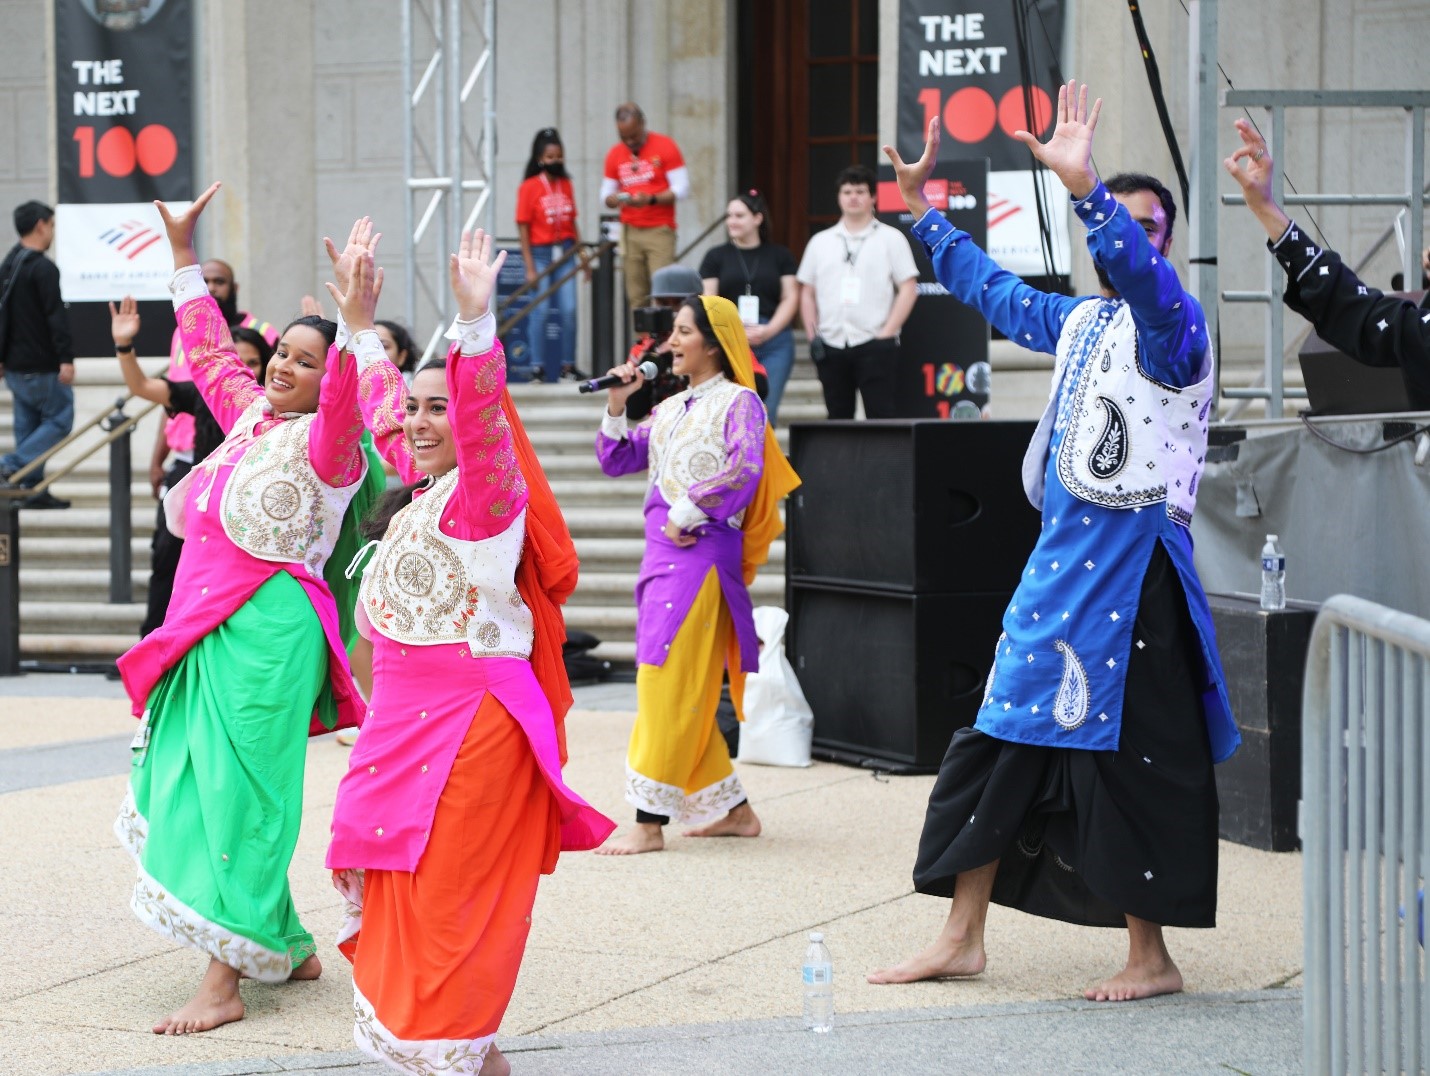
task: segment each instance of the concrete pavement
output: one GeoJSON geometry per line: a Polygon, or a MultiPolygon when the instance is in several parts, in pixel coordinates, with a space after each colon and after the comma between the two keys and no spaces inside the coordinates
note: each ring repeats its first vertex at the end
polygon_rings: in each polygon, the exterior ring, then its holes
{"type": "MultiPolygon", "coordinates": [[[[909,874],[931,777],[890,778],[818,763],[805,770],[746,766],[740,770],[766,831],[757,841],[672,839],[665,853],[630,858],[570,855],[541,886],[526,960],[499,1040],[518,1073],[926,1072],[1166,1071],[1274,1073],[1300,1070],[1300,859],[1223,843],[1218,930],[1168,932],[1190,993],[1122,1007],[1081,1002],[1080,988],[1116,970],[1124,954],[1122,933],[1073,927],[993,907],[988,926],[989,968],[978,980],[880,988],[863,983],[862,973],[926,943],[943,919],[945,902],[912,894],[909,874]],[[799,1029],[798,964],[809,929],[825,931],[836,965],[837,1030],[819,1038],[799,1029]]],[[[321,864],[335,786],[347,754],[326,737],[310,744],[304,829],[290,874],[300,914],[319,940],[325,975],[314,984],[245,984],[246,1020],[199,1036],[171,1040],[149,1033],[151,1020],[183,1002],[204,962],[145,930],[126,908],[134,868],[109,831],[124,785],[131,720],[117,684],[94,678],[31,676],[0,683],[0,814],[8,870],[0,879],[0,1073],[138,1072],[232,1074],[296,1070],[377,1073],[352,1051],[349,967],[331,945],[341,906],[321,864]]],[[[623,824],[631,814],[621,800],[624,748],[635,697],[629,684],[581,689],[569,725],[571,784],[623,824]]]]}

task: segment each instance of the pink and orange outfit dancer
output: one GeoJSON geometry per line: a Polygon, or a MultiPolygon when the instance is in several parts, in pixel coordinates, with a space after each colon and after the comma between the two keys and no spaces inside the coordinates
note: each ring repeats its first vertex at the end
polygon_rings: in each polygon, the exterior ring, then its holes
{"type": "Polygon", "coordinates": [[[371,642],[371,692],[362,732],[338,791],[327,863],[349,904],[338,946],[353,962],[356,1043],[365,1053],[403,1072],[498,1073],[509,1069],[493,1041],[514,987],[528,933],[539,876],[554,871],[559,852],[594,848],[615,826],[564,784],[564,718],[572,700],[560,652],[565,635],[560,606],[575,585],[577,564],[570,535],[505,388],[505,358],[488,305],[501,260],[490,260],[490,237],[465,236],[452,270],[459,311],[447,360],[423,367],[408,390],[374,333],[355,331],[364,415],[378,449],[404,480],[425,480],[389,494],[371,521],[384,535],[362,577],[358,628],[371,642]]]}
{"type": "Polygon", "coordinates": [[[177,268],[171,285],[179,328],[197,387],[227,436],[221,446],[166,496],[165,509],[174,532],[186,538],[167,620],[117,662],[141,728],[134,741],[129,791],[114,828],[140,865],[131,908],[153,930],[208,955],[209,968],[193,1000],[153,1028],[168,1035],[200,1031],[241,1018],[240,975],[267,982],[316,977],[320,971],[312,936],[298,920],[286,876],[300,827],[307,736],[359,721],[362,704],[350,677],[334,599],[322,572],[366,472],[355,363],[331,346],[334,324],[303,318],[285,330],[262,389],[234,351],[225,319],[204,285],[191,240],[197,217],[218,188],[215,183],[177,220],[161,205],[177,268]]]}

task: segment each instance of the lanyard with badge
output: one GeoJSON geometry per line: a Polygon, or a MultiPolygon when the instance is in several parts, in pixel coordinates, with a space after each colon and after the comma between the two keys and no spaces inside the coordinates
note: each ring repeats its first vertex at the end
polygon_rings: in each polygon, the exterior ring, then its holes
{"type": "MultiPolygon", "coordinates": [[[[858,276],[846,271],[841,283],[841,303],[845,306],[855,306],[860,303],[862,295],[862,282],[858,276]]],[[[851,247],[848,235],[841,226],[840,237],[845,249],[845,264],[852,269],[857,266],[857,262],[864,246],[877,222],[873,222],[868,232],[858,237],[858,244],[851,247]]]]}
{"type": "MultiPolygon", "coordinates": [[[[753,278],[754,272],[745,259],[740,249],[732,244],[745,276],[746,282],[744,294],[737,297],[738,316],[745,326],[759,324],[759,297],[753,293],[753,278]]],[[[764,248],[763,243],[756,251],[754,267],[758,269],[764,248]]]]}

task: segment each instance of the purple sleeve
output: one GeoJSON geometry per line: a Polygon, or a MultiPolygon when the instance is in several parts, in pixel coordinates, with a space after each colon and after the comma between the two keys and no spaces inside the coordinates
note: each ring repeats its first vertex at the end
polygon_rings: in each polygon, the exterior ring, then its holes
{"type": "Polygon", "coordinates": [[[766,412],[756,393],[749,391],[738,394],[726,415],[725,430],[727,453],[725,466],[716,474],[691,486],[688,495],[693,505],[713,521],[723,522],[746,507],[753,497],[764,469],[766,412]]]}
{"type": "Polygon", "coordinates": [[[610,436],[604,431],[598,433],[595,446],[598,461],[604,474],[613,477],[635,473],[647,469],[649,450],[649,424],[643,424],[627,431],[625,437],[618,439],[610,436]]]}

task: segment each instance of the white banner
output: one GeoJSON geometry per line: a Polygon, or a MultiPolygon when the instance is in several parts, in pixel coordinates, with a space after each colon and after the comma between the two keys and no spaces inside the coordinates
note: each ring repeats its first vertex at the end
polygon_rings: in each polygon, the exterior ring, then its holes
{"type": "MultiPolygon", "coordinates": [[[[1004,268],[1020,276],[1043,276],[1045,272],[1034,190],[1034,174],[1031,170],[988,172],[988,254],[1004,268]]],[[[1059,274],[1070,273],[1070,256],[1067,224],[1069,205],[1068,193],[1054,177],[1047,175],[1044,180],[1044,201],[1049,213],[1049,224],[1052,238],[1054,271],[1059,274]]]]}
{"type": "MultiPolygon", "coordinates": [[[[129,294],[140,300],[169,300],[168,284],[173,274],[172,254],[157,209],[150,203],[83,204],[61,203],[56,208],[55,258],[60,270],[62,298],[67,302],[116,301],[129,294]]],[[[190,202],[168,203],[172,212],[181,214],[190,202]]]]}

